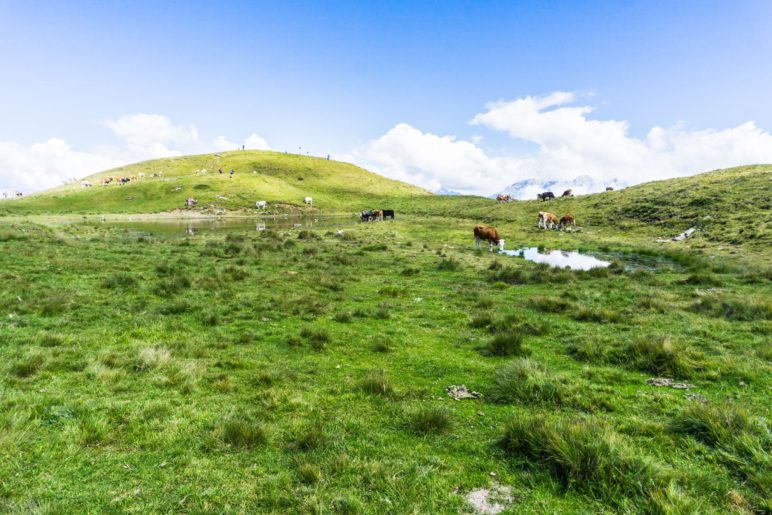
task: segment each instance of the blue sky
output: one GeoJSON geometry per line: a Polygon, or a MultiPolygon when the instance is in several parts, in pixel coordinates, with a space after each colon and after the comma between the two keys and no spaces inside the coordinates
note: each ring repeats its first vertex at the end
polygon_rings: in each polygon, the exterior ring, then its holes
{"type": "MultiPolygon", "coordinates": [[[[522,164],[564,144],[507,123],[469,123],[492,102],[545,97],[555,92],[571,92],[570,99],[543,108],[542,114],[554,109],[588,107],[584,120],[624,121],[627,138],[643,142],[654,126],[671,130],[667,145],[704,130],[725,131],[753,121],[755,129],[733,137],[758,139],[747,159],[766,157],[768,132],[772,127],[772,32],[772,1],[597,2],[193,2],[0,2],[0,65],[0,188],[35,188],[94,166],[174,152],[208,151],[217,137],[239,144],[254,133],[274,149],[348,158],[377,171],[430,187],[447,186],[478,193],[485,189],[458,178],[460,172],[410,149],[416,147],[454,148],[461,162],[478,167],[476,180],[489,182],[491,190],[531,175],[556,174],[549,170],[572,163],[569,175],[590,175],[604,181],[634,182],[640,167],[665,166],[648,160],[612,176],[597,171],[612,161],[587,163],[582,149],[579,158],[528,166],[522,164]],[[159,115],[183,132],[195,128],[183,137],[161,136],[162,149],[145,138],[140,145],[105,125],[141,113],[159,115]],[[47,172],[32,146],[62,139],[78,167],[47,172]]],[[[685,162],[679,157],[665,175],[697,173],[712,162],[685,162]]],[[[732,147],[733,160],[746,155],[732,147]]],[[[592,132],[592,124],[578,124],[592,132]]]]}

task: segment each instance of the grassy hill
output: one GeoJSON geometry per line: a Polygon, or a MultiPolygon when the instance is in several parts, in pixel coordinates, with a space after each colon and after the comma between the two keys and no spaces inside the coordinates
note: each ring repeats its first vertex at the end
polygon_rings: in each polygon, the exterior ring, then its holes
{"type": "Polygon", "coordinates": [[[517,201],[506,204],[498,204],[493,200],[479,197],[457,196],[431,196],[398,207],[422,215],[461,217],[498,224],[504,224],[518,229],[535,228],[538,211],[549,211],[557,214],[572,213],[577,217],[577,224],[600,235],[625,237],[634,236],[652,238],[673,236],[691,227],[697,228],[700,241],[721,244],[743,244],[760,248],[769,247],[772,242],[772,210],[772,165],[754,165],[714,171],[688,177],[645,183],[621,190],[548,201],[517,201]]]}
{"type": "Polygon", "coordinates": [[[346,212],[383,200],[400,213],[395,223],[341,224],[342,233],[327,227],[247,228],[187,234],[144,233],[107,221],[43,225],[34,217],[0,217],[0,513],[53,512],[468,513],[472,494],[505,490],[502,502],[511,513],[613,513],[772,513],[772,440],[769,392],[772,387],[772,280],[768,226],[771,167],[744,167],[569,199],[499,203],[484,198],[435,196],[340,163],[269,153],[224,154],[237,177],[191,176],[211,155],[142,163],[112,174],[151,173],[163,167],[164,177],[121,187],[69,187],[0,205],[12,212],[148,212],[175,208],[191,188],[200,201],[237,209],[254,194],[300,212],[302,195],[315,196],[314,210],[346,212]],[[511,249],[521,245],[596,253],[612,265],[587,271],[559,269],[473,248],[471,223],[495,222],[511,249]],[[583,230],[575,233],[537,230],[536,212],[575,213],[583,230]],[[483,396],[455,402],[445,389],[462,384],[483,396]],[[685,243],[656,243],[692,225],[700,230],[685,243]]]}
{"type": "Polygon", "coordinates": [[[330,212],[351,212],[372,207],[391,198],[425,196],[430,194],[423,189],[368,172],[351,164],[312,157],[261,151],[235,151],[221,153],[152,160],[105,171],[86,177],[94,186],[86,189],[79,184],[63,186],[0,206],[0,213],[25,214],[153,213],[183,208],[186,197],[198,199],[198,209],[222,209],[231,210],[254,209],[255,200],[267,200],[272,211],[304,210],[303,197],[312,196],[315,209],[330,212]],[[99,186],[104,177],[138,177],[142,173],[146,174],[145,178],[120,186],[115,183],[105,186],[99,186]],[[235,171],[234,177],[229,176],[230,169],[235,171]],[[205,168],[207,173],[195,173],[205,168]],[[220,166],[224,173],[217,173],[220,166]],[[151,176],[162,173],[162,177],[151,176]]]}
{"type": "Polygon", "coordinates": [[[483,197],[431,195],[423,189],[369,172],[350,164],[297,155],[258,151],[237,151],[223,153],[154,160],[105,171],[85,178],[95,185],[85,189],[80,184],[64,186],[0,205],[0,215],[51,214],[155,213],[183,209],[186,197],[194,197],[200,203],[191,211],[216,214],[223,210],[255,214],[255,200],[268,200],[268,213],[351,213],[378,206],[395,209],[401,214],[457,218],[502,225],[517,234],[534,229],[538,211],[547,210],[557,214],[572,213],[580,226],[606,238],[668,238],[691,227],[698,228],[697,240],[702,244],[739,245],[762,249],[771,245],[772,165],[756,165],[709,172],[689,177],[645,183],[622,190],[548,201],[519,201],[503,204],[483,197]],[[144,172],[147,178],[124,185],[98,186],[103,177],[137,176],[144,172]],[[301,200],[306,196],[314,197],[313,208],[305,206],[301,200]],[[163,173],[163,177],[152,177],[152,173],[163,173]],[[224,174],[216,173],[221,166],[224,174]],[[195,173],[206,168],[207,173],[195,173]]]}

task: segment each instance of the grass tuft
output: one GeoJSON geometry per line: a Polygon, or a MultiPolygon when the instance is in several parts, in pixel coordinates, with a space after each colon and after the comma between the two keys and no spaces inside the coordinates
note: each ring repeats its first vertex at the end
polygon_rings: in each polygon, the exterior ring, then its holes
{"type": "Polygon", "coordinates": [[[650,499],[663,483],[662,474],[652,462],[638,453],[631,452],[618,435],[597,422],[580,420],[575,422],[551,419],[541,416],[518,415],[505,424],[500,444],[510,456],[524,459],[535,466],[547,468],[564,489],[577,491],[616,506],[623,506],[628,499],[650,499]]]}
{"type": "Polygon", "coordinates": [[[409,415],[408,425],[413,432],[420,435],[435,434],[440,434],[448,431],[452,427],[452,422],[447,410],[441,407],[421,407],[416,411],[409,415]]]}
{"type": "Polygon", "coordinates": [[[529,405],[561,405],[568,396],[566,386],[554,378],[549,376],[541,365],[530,359],[520,359],[499,368],[495,372],[493,384],[487,397],[498,403],[519,403],[529,405]]]}
{"type": "Polygon", "coordinates": [[[253,448],[264,444],[268,441],[265,431],[260,425],[248,420],[232,417],[221,422],[220,428],[221,440],[228,445],[235,447],[246,448],[253,448]]]}
{"type": "Polygon", "coordinates": [[[521,333],[517,332],[508,332],[506,333],[497,334],[481,349],[483,354],[490,356],[501,357],[524,356],[529,355],[530,351],[523,347],[523,337],[521,333]]]}
{"type": "Polygon", "coordinates": [[[327,344],[331,341],[331,337],[328,331],[320,328],[305,327],[300,331],[300,336],[314,349],[319,351],[324,350],[327,344]]]}
{"type": "Polygon", "coordinates": [[[372,370],[367,373],[365,377],[360,380],[359,385],[360,390],[371,395],[377,395],[387,397],[392,396],[394,392],[390,382],[386,375],[384,370],[372,370]]]}

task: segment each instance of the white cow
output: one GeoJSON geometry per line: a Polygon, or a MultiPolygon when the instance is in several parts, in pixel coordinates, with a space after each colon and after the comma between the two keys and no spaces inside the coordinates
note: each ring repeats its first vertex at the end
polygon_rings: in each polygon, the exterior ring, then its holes
{"type": "Polygon", "coordinates": [[[82,181],[81,184],[82,187],[92,187],[92,183],[88,181],[82,181]]]}
{"type": "Polygon", "coordinates": [[[265,209],[267,205],[267,201],[258,201],[255,203],[255,207],[258,209],[265,209]]]}
{"type": "Polygon", "coordinates": [[[313,200],[312,197],[305,197],[304,199],[304,203],[307,204],[312,205],[313,200]]]}

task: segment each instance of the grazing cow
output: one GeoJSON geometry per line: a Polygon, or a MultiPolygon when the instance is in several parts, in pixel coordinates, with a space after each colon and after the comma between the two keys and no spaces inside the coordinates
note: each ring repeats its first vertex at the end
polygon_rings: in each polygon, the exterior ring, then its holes
{"type": "Polygon", "coordinates": [[[305,204],[312,205],[313,200],[312,197],[304,197],[304,200],[303,200],[305,204]]]}
{"type": "Polygon", "coordinates": [[[554,199],[555,197],[554,193],[550,191],[548,191],[543,193],[537,194],[537,200],[546,201],[550,199],[554,199]]]}
{"type": "Polygon", "coordinates": [[[138,175],[139,179],[142,179],[146,177],[146,173],[142,172],[141,171],[138,175]]]}
{"type": "Polygon", "coordinates": [[[360,217],[361,221],[366,222],[372,221],[374,214],[375,213],[371,210],[360,211],[360,217]]]}
{"type": "Polygon", "coordinates": [[[102,179],[101,178],[100,184],[104,186],[108,185],[111,181],[112,183],[112,179],[111,177],[107,177],[102,179]]]}
{"type": "Polygon", "coordinates": [[[485,241],[489,242],[489,251],[492,252],[494,244],[501,247],[503,242],[499,235],[496,228],[479,224],[474,226],[473,232],[475,239],[476,247],[479,251],[481,241],[485,241]]]}
{"type": "Polygon", "coordinates": [[[395,215],[394,210],[383,210],[383,217],[386,218],[391,218],[391,220],[394,220],[395,219],[395,215]]]}
{"type": "Polygon", "coordinates": [[[267,201],[258,201],[255,203],[255,207],[258,209],[265,209],[267,205],[267,201]]]}
{"type": "Polygon", "coordinates": [[[82,181],[81,184],[82,187],[87,187],[85,188],[92,187],[92,183],[88,181],[82,181]]]}
{"type": "Polygon", "coordinates": [[[23,193],[18,191],[16,193],[15,191],[15,195],[18,199],[19,198],[23,196],[23,193]]]}
{"type": "Polygon", "coordinates": [[[510,195],[500,194],[498,195],[497,195],[496,199],[498,203],[506,203],[511,201],[512,199],[510,195]]]}
{"type": "Polygon", "coordinates": [[[610,186],[607,186],[605,190],[606,191],[614,191],[614,188],[610,186]]]}
{"type": "Polygon", "coordinates": [[[197,200],[189,197],[189,198],[186,199],[185,203],[186,207],[191,207],[197,204],[197,200]]]}
{"type": "Polygon", "coordinates": [[[565,190],[561,196],[562,197],[573,197],[572,189],[567,189],[569,190],[565,190]]]}
{"type": "Polygon", "coordinates": [[[563,215],[560,219],[559,223],[558,228],[561,229],[569,225],[573,228],[575,228],[576,224],[574,215],[568,213],[563,215]]]}
{"type": "Polygon", "coordinates": [[[558,224],[558,220],[556,216],[552,213],[548,212],[539,212],[538,215],[537,224],[538,228],[543,229],[549,229],[556,228],[558,224]]]}
{"type": "Polygon", "coordinates": [[[131,181],[130,180],[128,177],[121,177],[118,182],[119,182],[121,186],[131,181]]]}

